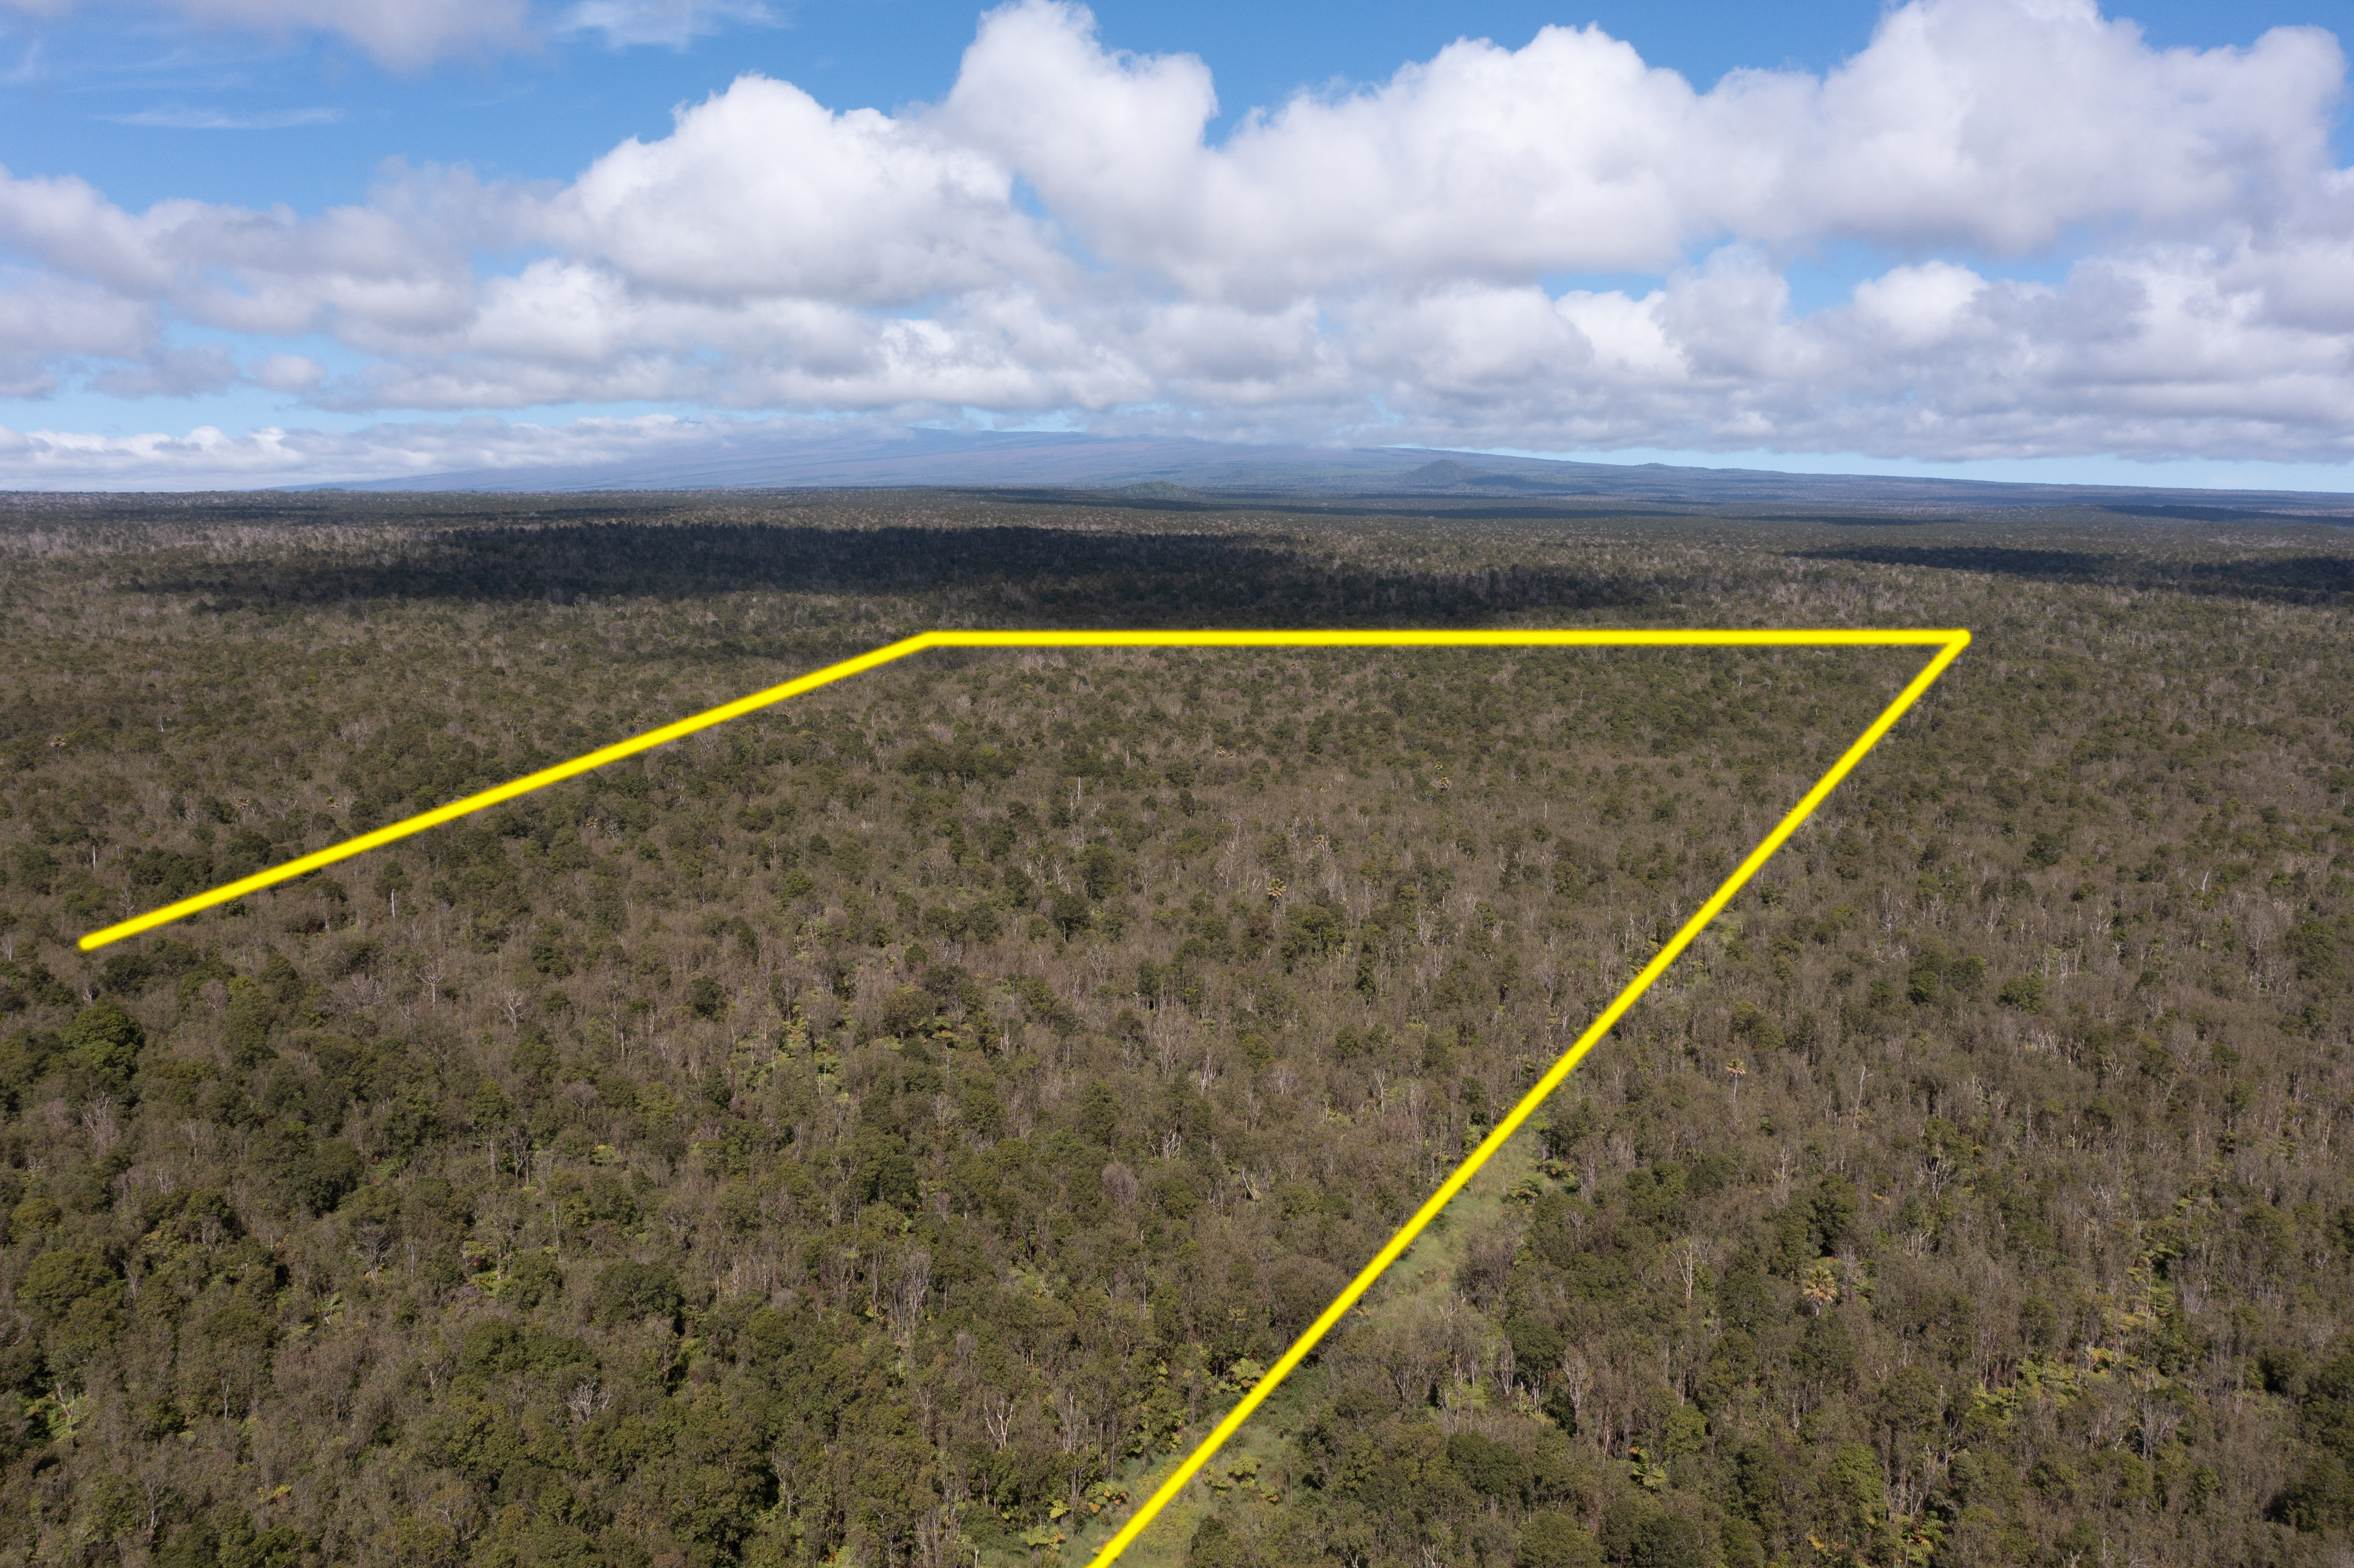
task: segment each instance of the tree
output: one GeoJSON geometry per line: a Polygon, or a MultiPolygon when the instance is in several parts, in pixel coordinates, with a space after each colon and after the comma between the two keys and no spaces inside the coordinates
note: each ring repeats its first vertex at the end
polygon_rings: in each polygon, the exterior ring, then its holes
{"type": "Polygon", "coordinates": [[[67,1048],[80,1064],[104,1081],[119,1084],[129,1081],[146,1042],[143,1027],[112,998],[101,998],[78,1013],[65,1033],[67,1048]]]}
{"type": "Polygon", "coordinates": [[[1602,1548],[1596,1537],[1573,1520],[1556,1512],[1546,1511],[1531,1514],[1523,1522],[1513,1560],[1514,1568],[1603,1568],[1605,1559],[1602,1548]]]}
{"type": "Polygon", "coordinates": [[[28,1265],[16,1289],[16,1301],[41,1319],[51,1322],[63,1318],[77,1302],[87,1299],[111,1303],[119,1301],[123,1289],[122,1282],[97,1257],[84,1251],[62,1249],[43,1253],[28,1265]]]}
{"type": "Polygon", "coordinates": [[[1901,536],[1804,521],[1468,518],[1193,510],[743,494],[695,497],[193,497],[27,502],[0,529],[42,531],[0,577],[13,682],[0,715],[0,1278],[27,1331],[0,1361],[0,1547],[37,1558],[62,1539],[210,1568],[249,1553],[491,1563],[995,1560],[1133,1505],[1119,1488],[1215,1420],[1567,1041],[1903,676],[1893,655],[1138,652],[910,662],[90,957],[75,911],[155,904],[869,645],[872,620],[1451,624],[1701,615],[1773,625],[1897,615],[1973,625],[1979,642],[1551,1102],[1543,1125],[1323,1344],[1291,1439],[1265,1430],[1218,1514],[1237,1562],[1591,1559],[1606,1520],[1614,1561],[2015,1556],[2037,1542],[2159,1563],[2327,1554],[2348,1531],[2339,1356],[2307,1308],[2345,1298],[2354,1207],[2340,1119],[2354,651],[2335,545],[2271,551],[2161,522],[1910,525],[1901,536]],[[93,996],[154,1030],[109,1075],[76,1044],[93,996]],[[122,1480],[173,1472],[130,1534],[122,1480]]]}

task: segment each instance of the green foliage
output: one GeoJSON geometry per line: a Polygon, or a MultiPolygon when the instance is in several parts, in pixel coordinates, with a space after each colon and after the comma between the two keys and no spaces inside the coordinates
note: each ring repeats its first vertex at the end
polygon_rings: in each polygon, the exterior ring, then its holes
{"type": "Polygon", "coordinates": [[[2043,1010],[2045,991],[2042,976],[2031,974],[2015,977],[2005,981],[1999,989],[1998,999],[2002,1005],[2029,1012],[2039,1012],[2043,1010]]]}
{"type": "Polygon", "coordinates": [[[694,1016],[706,1020],[719,1018],[727,1010],[728,999],[726,988],[712,975],[697,975],[689,985],[686,995],[688,1010],[694,1016]]]}
{"type": "Polygon", "coordinates": [[[39,1319],[53,1322],[65,1317],[77,1303],[85,1300],[116,1301],[122,1293],[122,1283],[98,1257],[82,1251],[64,1249],[44,1253],[32,1260],[16,1285],[16,1300],[39,1319]]]}
{"type": "Polygon", "coordinates": [[[525,1311],[555,1301],[563,1290],[564,1277],[560,1263],[545,1254],[534,1253],[518,1256],[506,1269],[500,1299],[525,1311]]]}
{"type": "Polygon", "coordinates": [[[1603,1568],[1605,1559],[1601,1546],[1593,1534],[1576,1521],[1558,1512],[1542,1511],[1531,1514],[1524,1520],[1512,1561],[1513,1568],[1603,1568]]]}
{"type": "Polygon", "coordinates": [[[64,1033],[66,1048],[80,1065],[101,1078],[119,1084],[129,1080],[146,1041],[143,1027],[111,998],[102,998],[76,1015],[64,1033]]]}
{"type": "Polygon", "coordinates": [[[658,1315],[666,1317],[677,1314],[683,1302],[680,1287],[674,1271],[663,1266],[624,1259],[606,1265],[598,1274],[593,1297],[597,1316],[603,1321],[616,1321],[658,1315]]]}
{"type": "Polygon", "coordinates": [[[1617,1568],[1711,1568],[1716,1554],[1701,1524],[1685,1514],[1670,1510],[1640,1494],[1614,1502],[1605,1512],[1599,1538],[1604,1558],[1617,1568]]]}
{"type": "Polygon", "coordinates": [[[286,1174],[289,1189],[304,1208],[315,1215],[332,1213],[347,1194],[359,1185],[365,1174],[364,1161],[352,1144],[342,1139],[328,1139],[306,1148],[288,1163],[286,1174]]]}
{"type": "Polygon", "coordinates": [[[1988,524],[1714,520],[1381,514],[1074,499],[730,497],[45,501],[0,520],[12,700],[0,707],[0,1289],[23,1322],[0,1352],[0,1544],[28,1562],[687,1564],[1077,1561],[1299,1330],[1906,674],[1912,654],[1082,653],[912,661],[89,958],[71,945],[83,924],[177,895],[928,624],[1965,623],[1978,644],[1310,1361],[1139,1560],[1284,1564],[2322,1560],[2348,1541],[2354,1190],[2344,1168],[2349,716],[2343,538],[2274,518],[2262,548],[2171,523],[2023,515],[1988,524]]]}

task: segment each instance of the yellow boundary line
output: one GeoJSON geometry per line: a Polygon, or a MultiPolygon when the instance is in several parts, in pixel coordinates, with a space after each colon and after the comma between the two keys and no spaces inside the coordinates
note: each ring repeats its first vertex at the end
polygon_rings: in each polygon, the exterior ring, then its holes
{"type": "MultiPolygon", "coordinates": [[[[1735,647],[1937,646],[1948,650],[1929,666],[1932,679],[1970,640],[1967,630],[1476,630],[1175,631],[933,630],[918,634],[450,803],[83,936],[78,947],[88,952],[243,896],[928,649],[1422,647],[1735,647]]],[[[1900,715],[1911,695],[1890,712],[1900,715]]]]}
{"type": "Polygon", "coordinates": [[[1927,663],[1611,1002],[1093,1559],[1089,1568],[1108,1568],[1359,1300],[1755,874],[1971,642],[1970,632],[1961,629],[1795,630],[1590,630],[1161,631],[935,630],[918,634],[87,935],[79,941],[84,952],[97,948],[928,649],[1271,648],[1810,648],[1922,646],[1937,650],[1927,663]]]}

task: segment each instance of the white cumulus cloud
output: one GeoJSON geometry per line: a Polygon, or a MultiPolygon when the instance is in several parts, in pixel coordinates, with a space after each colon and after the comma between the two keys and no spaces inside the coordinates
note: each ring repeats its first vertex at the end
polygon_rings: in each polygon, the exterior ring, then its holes
{"type": "Polygon", "coordinates": [[[607,264],[634,285],[663,291],[736,300],[797,296],[865,305],[900,305],[929,295],[981,288],[1010,277],[1050,280],[1064,264],[1013,204],[1013,169],[985,153],[946,135],[924,116],[900,120],[867,109],[835,114],[790,83],[751,75],[679,115],[672,134],[652,144],[631,140],[599,159],[561,194],[531,210],[534,232],[574,256],[607,264]]]}
{"type": "MultiPolygon", "coordinates": [[[[652,400],[751,411],[1061,413],[1103,431],[1212,429],[1280,439],[1553,448],[1776,449],[1937,459],[2102,452],[2334,461],[2354,459],[2354,180],[2329,150],[2346,60],[2327,32],[2278,28],[2238,48],[2159,50],[2086,0],[1913,0],[1886,13],[1867,48],[1829,72],[1738,71],[1704,92],[1594,28],[1549,27],[1518,50],[1467,38],[1358,90],[1299,96],[1210,141],[1216,85],[1200,59],[1120,53],[1078,5],[1022,0],[987,14],[940,101],[892,113],[825,105],[791,83],[753,74],[679,110],[667,135],[623,142],[561,185],[488,185],[451,171],[394,171],[368,203],[312,214],[166,201],[134,213],[72,177],[0,175],[0,249],[28,306],[0,312],[0,390],[101,377],[126,395],[172,396],[233,375],[337,408],[462,412],[652,400]],[[1844,299],[1799,307],[1790,270],[1829,252],[1880,258],[1844,299]],[[341,344],[335,373],[269,340],[315,334],[341,344]],[[234,359],[190,345],[206,332],[245,338],[234,359]],[[1658,281],[1633,288],[1585,281],[1632,270],[1658,281]]],[[[749,9],[597,0],[570,14],[581,28],[689,28],[749,9]]],[[[207,14],[311,26],[303,0],[177,0],[207,14]]]]}

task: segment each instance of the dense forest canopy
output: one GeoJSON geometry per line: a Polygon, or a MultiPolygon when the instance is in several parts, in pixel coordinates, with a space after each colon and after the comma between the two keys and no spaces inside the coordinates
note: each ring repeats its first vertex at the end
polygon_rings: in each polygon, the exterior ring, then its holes
{"type": "Polygon", "coordinates": [[[1153,506],[1116,497],[886,496],[24,498],[0,529],[0,1552],[8,1563],[284,1568],[305,1564],[1080,1564],[1910,674],[1919,652],[931,653],[89,957],[79,933],[928,625],[1967,625],[1977,645],[1129,1556],[1172,1568],[2346,1562],[2354,1519],[2354,544],[2341,528],[2093,520],[1561,515],[1538,507],[1153,506]]]}

